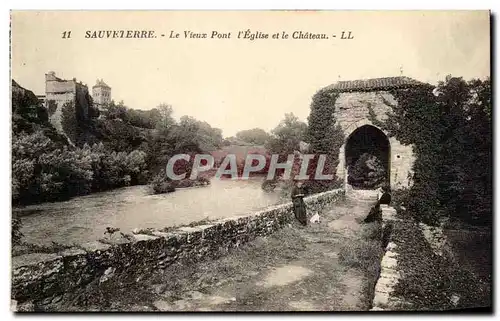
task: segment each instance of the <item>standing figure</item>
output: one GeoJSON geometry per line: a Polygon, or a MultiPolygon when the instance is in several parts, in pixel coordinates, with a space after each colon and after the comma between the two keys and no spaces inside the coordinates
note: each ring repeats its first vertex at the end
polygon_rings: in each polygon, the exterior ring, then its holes
{"type": "Polygon", "coordinates": [[[306,226],[307,224],[307,217],[306,206],[303,199],[305,195],[305,190],[303,187],[303,182],[299,181],[298,180],[292,190],[291,195],[293,203],[293,206],[295,217],[302,225],[306,226]]]}
{"type": "Polygon", "coordinates": [[[379,203],[382,204],[389,205],[391,202],[390,186],[386,181],[381,188],[382,192],[381,195],[379,198],[379,203]]]}

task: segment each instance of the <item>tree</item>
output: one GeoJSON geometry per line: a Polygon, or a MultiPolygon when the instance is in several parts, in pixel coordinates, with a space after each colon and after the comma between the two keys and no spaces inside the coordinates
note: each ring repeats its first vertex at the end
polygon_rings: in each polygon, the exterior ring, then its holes
{"type": "Polygon", "coordinates": [[[236,133],[236,138],[242,141],[258,145],[263,145],[269,140],[270,136],[267,132],[262,129],[258,128],[252,128],[254,129],[243,130],[236,133]]]}
{"type": "Polygon", "coordinates": [[[444,208],[445,215],[469,222],[491,223],[492,179],[492,165],[491,161],[492,149],[491,104],[491,88],[489,79],[483,81],[475,79],[467,82],[462,79],[448,76],[444,82],[439,83],[436,91],[437,95],[437,103],[442,114],[441,120],[444,130],[441,138],[442,152],[442,164],[440,172],[440,185],[438,197],[444,208]]]}
{"type": "Polygon", "coordinates": [[[449,76],[434,89],[428,86],[394,90],[393,93],[398,103],[394,105],[388,119],[380,124],[391,136],[395,136],[402,144],[413,144],[416,158],[413,168],[413,184],[409,191],[406,202],[408,210],[418,219],[431,224],[437,223],[443,218],[454,218],[474,224],[490,224],[492,215],[492,163],[491,88],[489,79],[465,81],[461,78],[449,76]]]}
{"type": "Polygon", "coordinates": [[[173,115],[173,109],[171,105],[165,103],[161,103],[157,108],[158,114],[159,114],[158,121],[156,125],[157,130],[158,129],[168,129],[172,127],[172,126],[176,124],[176,122],[172,115],[173,115]]]}
{"type": "Polygon", "coordinates": [[[293,151],[300,149],[299,143],[305,139],[307,128],[307,124],[301,121],[292,113],[286,113],[284,118],[277,127],[272,130],[271,137],[268,141],[267,147],[271,152],[286,155],[293,153],[293,151]]]}

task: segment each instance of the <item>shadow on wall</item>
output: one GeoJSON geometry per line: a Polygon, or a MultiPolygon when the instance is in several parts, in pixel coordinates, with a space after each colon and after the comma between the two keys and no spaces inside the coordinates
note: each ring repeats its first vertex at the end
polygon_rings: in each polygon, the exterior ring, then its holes
{"type": "Polygon", "coordinates": [[[347,169],[347,183],[355,188],[370,189],[375,189],[390,181],[390,144],[388,138],[382,131],[375,127],[370,125],[363,125],[355,130],[346,140],[345,155],[345,165],[347,169]]]}

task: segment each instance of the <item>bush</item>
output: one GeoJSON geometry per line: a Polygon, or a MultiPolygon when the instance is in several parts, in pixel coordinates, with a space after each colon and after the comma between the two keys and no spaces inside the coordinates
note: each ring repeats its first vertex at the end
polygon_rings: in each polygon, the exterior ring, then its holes
{"type": "Polygon", "coordinates": [[[392,106],[392,110],[386,121],[378,121],[371,111],[371,121],[404,144],[412,144],[416,159],[413,168],[412,185],[408,192],[408,197],[405,204],[408,210],[418,220],[433,225],[438,224],[442,218],[455,218],[473,224],[492,224],[492,156],[491,84],[489,79],[465,81],[461,78],[448,76],[444,82],[440,82],[436,88],[425,86],[391,91],[398,103],[392,106]]]}
{"type": "Polygon", "coordinates": [[[173,182],[167,178],[164,172],[160,172],[160,173],[154,176],[150,184],[150,188],[153,194],[160,194],[174,192],[175,190],[175,186],[173,182]]]}
{"type": "Polygon", "coordinates": [[[67,199],[73,196],[88,194],[92,191],[100,191],[135,184],[144,180],[143,176],[147,174],[146,154],[142,151],[133,151],[129,153],[122,152],[118,153],[107,150],[103,144],[96,144],[91,147],[85,144],[82,148],[64,146],[60,147],[50,139],[41,131],[37,131],[31,134],[22,133],[18,135],[14,135],[12,141],[12,198],[14,204],[23,204],[47,201],[54,201],[67,199]]]}
{"type": "Polygon", "coordinates": [[[24,235],[22,234],[21,229],[22,226],[21,221],[19,218],[12,218],[11,235],[12,241],[12,245],[17,245],[21,244],[21,241],[24,235]]]}
{"type": "Polygon", "coordinates": [[[265,179],[262,184],[261,187],[264,191],[269,192],[270,192],[274,191],[278,184],[278,181],[274,179],[275,180],[269,180],[265,179]]]}
{"type": "Polygon", "coordinates": [[[210,185],[210,180],[207,178],[201,177],[194,180],[188,179],[181,180],[177,181],[171,181],[172,185],[176,188],[184,188],[202,186],[210,185]]]}
{"type": "Polygon", "coordinates": [[[77,149],[72,150],[67,147],[59,148],[47,137],[40,130],[32,134],[21,134],[13,137],[12,146],[12,173],[13,199],[14,203],[20,202],[25,203],[40,201],[49,201],[67,198],[71,196],[84,194],[89,192],[93,173],[90,161],[86,154],[77,149]]]}
{"type": "Polygon", "coordinates": [[[367,224],[363,227],[361,235],[362,239],[369,240],[376,240],[380,241],[382,237],[383,232],[382,229],[382,223],[380,222],[374,222],[370,224],[367,224]]]}
{"type": "Polygon", "coordinates": [[[386,177],[386,172],[380,160],[375,156],[368,153],[363,153],[358,159],[353,166],[349,169],[349,173],[348,180],[349,184],[356,187],[368,188],[375,189],[381,186],[384,181],[386,177]]]}
{"type": "Polygon", "coordinates": [[[327,180],[308,180],[304,182],[304,188],[307,189],[308,193],[311,194],[319,193],[334,189],[340,188],[344,187],[343,186],[342,182],[335,180],[331,181],[327,180]]]}
{"type": "Polygon", "coordinates": [[[394,289],[393,295],[404,299],[405,303],[410,306],[406,309],[417,310],[428,310],[433,311],[454,309],[487,307],[491,306],[491,280],[484,280],[467,269],[452,257],[437,255],[425,238],[421,230],[416,223],[410,220],[406,220],[395,225],[392,239],[398,245],[398,270],[404,271],[394,289]],[[456,307],[450,300],[454,295],[460,298],[456,307]]]}

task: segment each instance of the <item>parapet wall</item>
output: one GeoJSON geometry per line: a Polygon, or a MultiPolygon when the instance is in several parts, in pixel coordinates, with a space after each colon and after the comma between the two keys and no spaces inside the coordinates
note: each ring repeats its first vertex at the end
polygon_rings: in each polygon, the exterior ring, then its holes
{"type": "MultiPolygon", "coordinates": [[[[39,305],[54,303],[62,298],[66,294],[95,280],[102,282],[116,274],[123,275],[145,274],[160,269],[165,269],[175,262],[193,262],[219,256],[234,248],[259,236],[269,235],[293,221],[293,203],[289,202],[262,210],[246,216],[221,219],[208,224],[192,227],[182,227],[170,232],[162,232],[158,230],[148,230],[141,234],[135,234],[129,239],[111,240],[105,243],[98,241],[84,244],[57,254],[37,253],[26,254],[12,258],[12,299],[21,302],[29,301],[39,305]]],[[[345,191],[338,189],[308,196],[304,200],[310,212],[315,212],[343,197],[345,191]]]]}
{"type": "Polygon", "coordinates": [[[376,283],[374,296],[371,311],[376,311],[393,310],[395,305],[398,303],[396,298],[393,295],[394,289],[396,285],[401,277],[401,275],[397,267],[398,261],[399,250],[392,238],[392,227],[399,221],[396,217],[396,209],[387,205],[381,205],[384,235],[386,239],[385,252],[382,258],[379,277],[376,283]]]}

